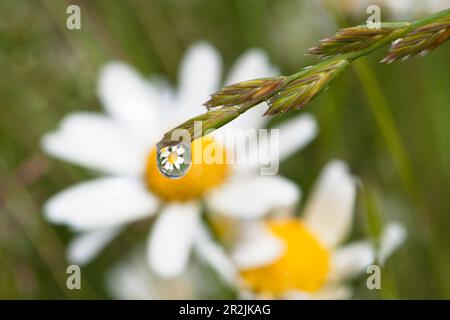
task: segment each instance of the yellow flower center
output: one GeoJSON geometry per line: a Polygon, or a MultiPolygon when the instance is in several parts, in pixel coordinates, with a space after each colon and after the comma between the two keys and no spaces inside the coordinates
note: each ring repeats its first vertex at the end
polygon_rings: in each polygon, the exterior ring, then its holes
{"type": "Polygon", "coordinates": [[[178,159],[178,155],[177,152],[171,152],[169,156],[168,157],[168,161],[170,164],[174,164],[176,163],[178,159]]]}
{"type": "Polygon", "coordinates": [[[321,288],[325,281],[329,270],[329,252],[319,242],[303,223],[297,219],[289,219],[285,220],[272,220],[267,222],[267,225],[273,234],[282,240],[285,245],[285,251],[281,257],[276,261],[269,265],[251,269],[246,269],[241,271],[241,275],[245,283],[253,290],[260,293],[276,296],[288,291],[297,290],[309,292],[314,292],[321,288]]]}
{"type": "MultiPolygon", "coordinates": [[[[226,179],[228,172],[228,166],[226,163],[226,152],[224,147],[210,138],[204,138],[193,141],[191,145],[191,152],[195,160],[195,155],[202,155],[203,161],[197,161],[193,161],[190,168],[184,176],[178,179],[170,179],[163,175],[158,169],[156,161],[156,149],[153,149],[148,157],[145,175],[145,179],[148,189],[164,200],[173,202],[178,201],[188,201],[201,198],[206,192],[222,184],[226,179]],[[213,159],[216,161],[207,161],[213,159]]],[[[168,163],[175,164],[179,156],[176,152],[172,152],[168,157],[168,163]]]]}

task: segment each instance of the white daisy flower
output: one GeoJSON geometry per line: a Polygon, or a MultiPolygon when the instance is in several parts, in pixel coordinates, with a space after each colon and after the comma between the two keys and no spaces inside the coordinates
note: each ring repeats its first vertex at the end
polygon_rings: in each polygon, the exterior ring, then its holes
{"type": "Polygon", "coordinates": [[[304,210],[302,217],[280,217],[267,219],[263,222],[250,222],[243,230],[241,239],[237,242],[229,260],[222,248],[217,246],[205,235],[199,237],[200,254],[209,261],[230,284],[236,285],[242,297],[247,298],[316,299],[345,299],[351,297],[352,291],[344,282],[357,276],[376,261],[382,263],[404,242],[406,235],[405,228],[397,223],[388,224],[381,236],[378,250],[369,240],[361,240],[348,244],[342,244],[349,234],[353,218],[356,191],[355,180],[349,175],[347,165],[340,161],[332,161],[324,169],[304,210]]]}
{"type": "Polygon", "coordinates": [[[172,279],[162,279],[151,273],[145,258],[145,251],[140,248],[128,255],[121,261],[113,266],[106,274],[106,287],[113,298],[123,300],[145,300],[168,299],[195,299],[194,292],[192,275],[187,271],[180,276],[172,279]]]}
{"type": "Polygon", "coordinates": [[[123,300],[140,300],[179,299],[187,300],[197,299],[224,298],[224,295],[229,295],[229,291],[224,289],[224,284],[219,282],[215,273],[209,266],[200,264],[196,261],[188,266],[181,275],[173,278],[162,278],[154,274],[149,268],[145,258],[145,248],[139,247],[128,254],[121,260],[108,269],[105,276],[105,286],[112,298],[123,300]]]}
{"type": "Polygon", "coordinates": [[[185,150],[182,145],[177,146],[176,144],[176,146],[172,146],[163,148],[161,151],[160,155],[160,159],[161,163],[165,169],[169,171],[173,171],[174,167],[179,170],[181,165],[185,163],[185,159],[183,155],[185,151],[185,150]]]}
{"type": "MultiPolygon", "coordinates": [[[[185,120],[203,112],[201,106],[211,93],[218,90],[221,76],[221,60],[217,52],[208,44],[200,43],[193,46],[187,53],[181,65],[179,80],[179,87],[176,91],[160,79],[146,80],[127,65],[116,62],[108,64],[101,71],[97,91],[106,113],[82,112],[71,113],[64,118],[58,130],[48,134],[42,140],[43,149],[50,155],[104,173],[102,177],[73,186],[52,197],[46,204],[44,209],[47,220],[68,226],[80,234],[70,243],[67,254],[70,261],[81,265],[87,263],[96,255],[129,223],[159,214],[148,237],[147,256],[151,268],[161,276],[169,277],[178,275],[184,270],[200,224],[201,205],[204,201],[209,209],[245,219],[261,216],[278,207],[292,207],[298,199],[299,192],[295,184],[279,176],[258,176],[258,167],[246,165],[210,164],[193,164],[185,176],[179,179],[169,179],[161,174],[157,168],[155,144],[162,138],[164,132],[185,120]]],[[[280,125],[280,161],[312,141],[317,132],[316,123],[312,116],[305,114],[280,125]]],[[[224,84],[228,84],[248,79],[275,75],[278,71],[269,64],[266,56],[261,50],[253,49],[241,56],[235,64],[224,84]]],[[[225,127],[231,130],[261,128],[266,120],[261,116],[267,106],[262,103],[225,127]]],[[[163,155],[167,168],[180,166],[184,160],[182,149],[167,149],[163,155]]],[[[211,139],[202,146],[214,143],[224,150],[230,147],[211,139]]],[[[216,131],[218,138],[224,129],[216,131]]]]}

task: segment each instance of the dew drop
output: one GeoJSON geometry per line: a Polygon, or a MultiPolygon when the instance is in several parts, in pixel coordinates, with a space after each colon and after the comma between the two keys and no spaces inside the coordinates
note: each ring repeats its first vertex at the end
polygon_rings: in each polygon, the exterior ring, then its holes
{"type": "Polygon", "coordinates": [[[158,167],[159,171],[165,176],[171,179],[177,179],[183,177],[187,173],[190,168],[191,164],[191,150],[190,145],[184,143],[180,143],[173,146],[167,146],[162,148],[158,148],[156,155],[157,159],[156,160],[158,167]]]}

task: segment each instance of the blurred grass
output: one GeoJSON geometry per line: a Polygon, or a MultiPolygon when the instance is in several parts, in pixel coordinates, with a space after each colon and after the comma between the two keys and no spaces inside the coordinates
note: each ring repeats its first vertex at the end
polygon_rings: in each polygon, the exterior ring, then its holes
{"type": "MultiPolygon", "coordinates": [[[[135,237],[125,234],[92,265],[87,267],[83,283],[85,290],[72,292],[65,289],[65,271],[64,246],[70,236],[66,229],[46,224],[41,215],[42,204],[48,197],[65,187],[95,175],[82,169],[46,158],[39,149],[39,140],[43,133],[54,128],[66,113],[76,110],[101,110],[96,95],[97,71],[103,63],[112,59],[120,59],[132,64],[145,75],[163,74],[175,85],[179,62],[186,48],[196,40],[205,40],[213,44],[223,55],[226,70],[245,49],[257,46],[266,50],[273,61],[288,75],[314,60],[303,55],[305,49],[336,29],[333,15],[314,1],[231,0],[71,1],[46,0],[34,1],[19,0],[0,3],[0,134],[0,298],[103,298],[108,296],[102,285],[102,274],[132,246],[135,237]],[[82,31],[65,29],[66,7],[73,2],[81,6],[82,31]]],[[[307,149],[282,163],[282,173],[298,183],[306,195],[324,164],[333,157],[343,159],[370,189],[371,196],[377,204],[382,221],[399,220],[408,227],[408,243],[387,263],[384,273],[382,294],[366,291],[364,278],[356,283],[358,298],[450,298],[450,203],[448,196],[450,189],[450,93],[448,89],[450,64],[450,45],[446,45],[424,58],[386,66],[377,64],[382,53],[374,54],[341,77],[328,91],[308,106],[307,111],[316,114],[322,133],[307,149]]],[[[357,228],[354,236],[366,236],[365,208],[357,209],[357,228]]],[[[138,233],[144,236],[147,227],[136,225],[138,233]]],[[[274,124],[293,115],[288,115],[272,120],[274,124]]]]}

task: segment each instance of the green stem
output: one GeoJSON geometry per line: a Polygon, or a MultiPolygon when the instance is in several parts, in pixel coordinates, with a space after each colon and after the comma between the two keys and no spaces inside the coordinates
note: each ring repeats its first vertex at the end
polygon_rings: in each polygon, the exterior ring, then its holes
{"type": "Polygon", "coordinates": [[[367,96],[367,100],[371,106],[371,110],[383,137],[386,142],[388,149],[391,154],[403,184],[413,200],[420,201],[422,194],[417,187],[416,178],[413,172],[411,161],[396,125],[395,120],[391,112],[387,101],[383,94],[381,89],[376,79],[366,61],[361,61],[354,65],[356,73],[362,85],[362,88],[367,96]]]}
{"type": "Polygon", "coordinates": [[[369,54],[378,49],[390,43],[395,40],[400,38],[412,31],[425,25],[449,16],[450,16],[450,9],[442,11],[417,20],[411,23],[388,23],[382,24],[382,27],[392,28],[397,30],[388,36],[382,39],[378,42],[372,45],[367,48],[360,51],[350,53],[348,59],[352,61],[369,54]]]}

